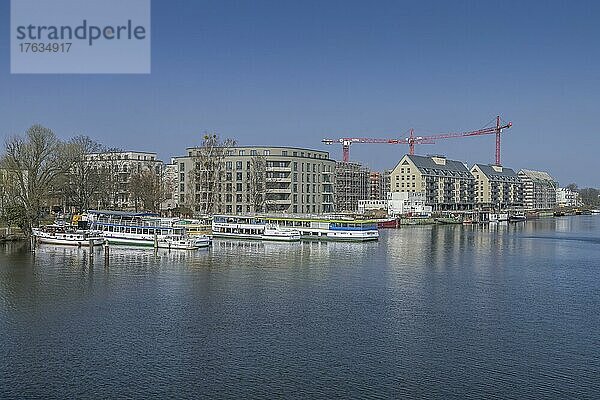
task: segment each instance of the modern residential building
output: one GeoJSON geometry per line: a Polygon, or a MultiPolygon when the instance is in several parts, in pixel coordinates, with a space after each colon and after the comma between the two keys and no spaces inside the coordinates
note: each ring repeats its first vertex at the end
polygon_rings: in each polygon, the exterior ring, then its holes
{"type": "Polygon", "coordinates": [[[579,194],[577,191],[573,191],[568,188],[558,188],[556,191],[556,201],[558,207],[577,207],[579,204],[579,194]]]}
{"type": "Polygon", "coordinates": [[[425,204],[432,207],[432,211],[461,210],[473,210],[475,199],[474,194],[475,178],[461,161],[447,160],[445,156],[427,156],[405,155],[391,172],[390,192],[425,193],[425,204]]]}
{"type": "Polygon", "coordinates": [[[556,207],[556,190],[558,186],[558,182],[553,179],[547,172],[523,169],[519,171],[518,175],[523,184],[523,198],[524,208],[527,210],[549,210],[556,207]]]}
{"type": "Polygon", "coordinates": [[[475,202],[477,208],[488,210],[503,210],[521,208],[523,207],[523,185],[515,171],[509,168],[497,165],[474,164],[471,169],[471,172],[475,178],[475,202]]]}
{"type": "Polygon", "coordinates": [[[357,212],[359,200],[370,199],[370,171],[365,167],[358,163],[350,162],[337,162],[335,166],[335,189],[336,211],[341,212],[357,212]]]}
{"type": "Polygon", "coordinates": [[[131,195],[130,180],[133,175],[148,172],[154,174],[159,178],[163,175],[163,162],[159,160],[156,153],[150,152],[124,151],[120,152],[90,153],[86,157],[87,161],[91,163],[93,167],[106,171],[113,179],[108,186],[104,188],[107,203],[102,206],[126,210],[134,209],[134,203],[131,195]]]}
{"type": "Polygon", "coordinates": [[[180,206],[186,206],[198,213],[235,213],[268,212],[297,213],[329,213],[334,211],[334,184],[335,162],[329,158],[329,153],[305,148],[254,146],[237,146],[218,149],[214,151],[219,155],[211,159],[207,159],[207,153],[201,148],[188,148],[186,156],[177,157],[173,159],[178,169],[176,198],[180,206]]]}

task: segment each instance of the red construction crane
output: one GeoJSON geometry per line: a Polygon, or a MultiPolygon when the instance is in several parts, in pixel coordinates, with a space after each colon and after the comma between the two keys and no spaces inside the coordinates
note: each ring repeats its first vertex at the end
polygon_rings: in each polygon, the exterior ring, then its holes
{"type": "Polygon", "coordinates": [[[410,131],[410,137],[403,139],[360,138],[323,139],[322,142],[329,145],[336,143],[341,143],[343,152],[343,162],[349,162],[349,151],[351,143],[373,143],[396,144],[409,144],[409,154],[414,155],[414,144],[434,144],[435,140],[462,137],[477,136],[491,134],[496,134],[496,148],[495,161],[497,165],[500,165],[500,135],[503,130],[511,127],[513,123],[509,122],[501,126],[500,116],[496,116],[496,126],[472,131],[441,134],[415,137],[412,128],[410,131]]]}

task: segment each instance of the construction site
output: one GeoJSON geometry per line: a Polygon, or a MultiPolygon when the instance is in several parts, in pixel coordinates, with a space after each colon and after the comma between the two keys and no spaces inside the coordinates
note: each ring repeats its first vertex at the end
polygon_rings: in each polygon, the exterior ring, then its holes
{"type": "MultiPolygon", "coordinates": [[[[335,139],[327,138],[321,141],[327,145],[341,144],[342,152],[342,161],[336,163],[336,208],[337,212],[380,211],[387,201],[392,202],[392,198],[399,199],[398,193],[410,194],[412,199],[416,198],[412,194],[422,194],[423,198],[418,199],[426,209],[438,213],[472,213],[476,211],[496,212],[509,211],[522,214],[526,210],[552,209],[558,184],[547,173],[543,172],[551,184],[546,188],[539,185],[539,190],[545,192],[538,194],[548,200],[542,203],[529,201],[534,195],[524,190],[526,175],[501,165],[501,134],[512,127],[512,122],[504,122],[500,116],[496,116],[487,126],[476,130],[423,135],[417,135],[413,129],[409,129],[409,135],[404,138],[343,137],[335,139]],[[458,139],[486,135],[495,135],[494,163],[489,165],[475,164],[471,167],[461,161],[451,160],[439,155],[431,156],[420,156],[415,154],[416,145],[434,144],[447,139],[458,139]],[[355,144],[408,145],[408,152],[392,170],[380,171],[371,171],[359,162],[350,160],[350,147],[355,144]]],[[[419,212],[407,197],[403,201],[412,212],[419,212]]]]}

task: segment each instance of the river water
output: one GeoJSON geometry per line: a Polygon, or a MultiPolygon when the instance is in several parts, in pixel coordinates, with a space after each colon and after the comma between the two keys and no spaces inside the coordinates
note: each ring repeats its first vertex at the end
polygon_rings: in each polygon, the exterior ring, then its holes
{"type": "Polygon", "coordinates": [[[108,266],[99,247],[90,261],[88,250],[41,245],[34,254],[18,245],[0,245],[0,398],[302,398],[596,398],[600,398],[600,216],[574,216],[486,226],[424,226],[382,231],[379,243],[268,243],[216,240],[212,249],[193,252],[172,252],[112,247],[108,266]]]}

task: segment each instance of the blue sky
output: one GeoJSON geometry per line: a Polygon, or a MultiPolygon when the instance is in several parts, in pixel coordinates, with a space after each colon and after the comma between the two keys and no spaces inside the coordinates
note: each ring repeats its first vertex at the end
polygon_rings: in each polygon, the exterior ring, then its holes
{"type": "MultiPolygon", "coordinates": [[[[597,123],[600,103],[600,53],[598,49],[600,4],[596,2],[540,1],[433,1],[413,2],[391,1],[216,1],[152,0],[152,73],[148,75],[11,75],[9,55],[9,1],[0,1],[3,28],[0,37],[0,137],[22,132],[33,123],[45,124],[63,138],[84,133],[109,146],[158,152],[163,159],[184,154],[185,148],[199,143],[204,130],[237,139],[240,144],[289,145],[330,150],[333,157],[341,158],[341,148],[320,144],[322,137],[364,136],[369,137],[404,137],[412,126],[419,135],[479,129],[499,113],[514,125],[503,137],[503,164],[510,167],[549,170],[561,183],[600,187],[597,156],[600,146],[597,123]]],[[[494,161],[494,137],[490,136],[450,140],[417,147],[418,154],[439,153],[471,163],[494,161]]],[[[408,149],[400,145],[353,145],[351,158],[377,169],[391,168],[408,149]]]]}

